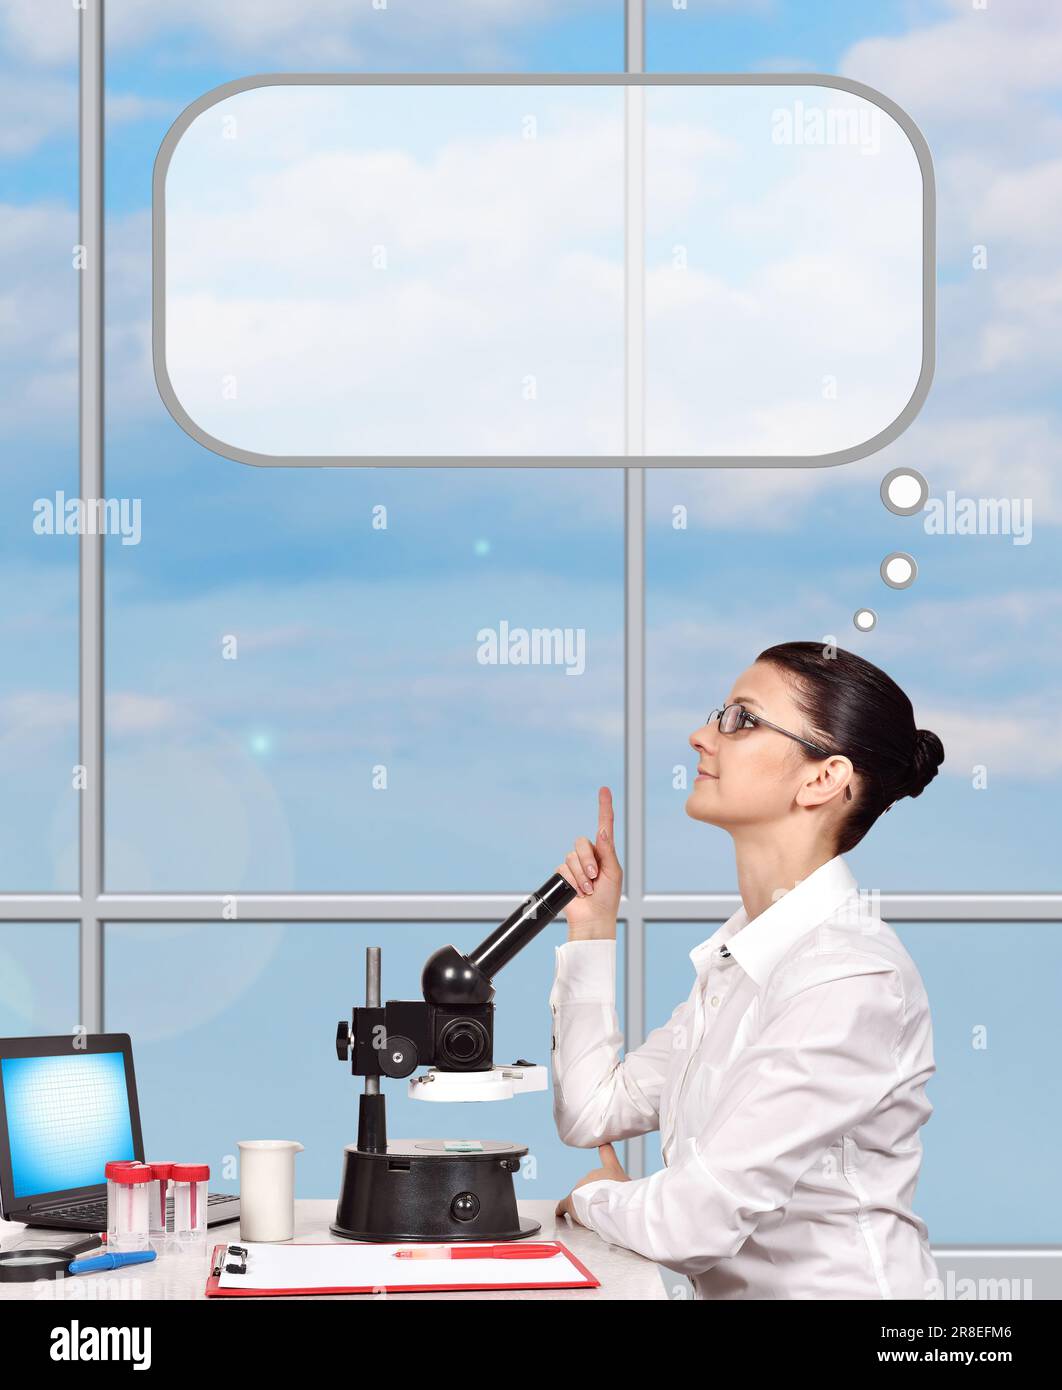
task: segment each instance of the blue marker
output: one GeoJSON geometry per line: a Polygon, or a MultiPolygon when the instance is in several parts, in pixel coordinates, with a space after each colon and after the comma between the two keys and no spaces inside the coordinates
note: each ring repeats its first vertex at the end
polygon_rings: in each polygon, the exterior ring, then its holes
{"type": "Polygon", "coordinates": [[[125,1266],[143,1263],[155,1260],[157,1256],[155,1250],[130,1252],[110,1253],[91,1258],[71,1261],[66,1273],[73,1275],[119,1269],[125,1266]]]}

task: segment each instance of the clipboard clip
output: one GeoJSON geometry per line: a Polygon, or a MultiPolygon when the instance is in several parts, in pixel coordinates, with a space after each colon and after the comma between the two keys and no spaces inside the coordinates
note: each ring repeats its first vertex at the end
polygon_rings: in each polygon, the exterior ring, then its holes
{"type": "Polygon", "coordinates": [[[226,1273],[239,1274],[245,1274],[247,1270],[247,1249],[243,1246],[233,1244],[216,1246],[215,1254],[212,1264],[212,1276],[216,1278],[221,1274],[223,1267],[226,1273]],[[226,1263],[227,1255],[242,1257],[238,1263],[226,1263]]]}

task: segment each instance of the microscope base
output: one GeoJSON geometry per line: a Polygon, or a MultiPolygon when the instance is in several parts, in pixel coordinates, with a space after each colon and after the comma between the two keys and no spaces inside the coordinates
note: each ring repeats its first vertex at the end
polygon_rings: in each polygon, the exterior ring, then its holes
{"type": "Polygon", "coordinates": [[[330,1228],[335,1235],[360,1241],[407,1242],[513,1241],[537,1234],[542,1224],[518,1215],[513,1177],[528,1147],[494,1140],[482,1140],[482,1151],[466,1152],[445,1149],[443,1139],[419,1139],[387,1143],[386,1154],[361,1150],[355,1145],[346,1146],[336,1218],[330,1228]]]}

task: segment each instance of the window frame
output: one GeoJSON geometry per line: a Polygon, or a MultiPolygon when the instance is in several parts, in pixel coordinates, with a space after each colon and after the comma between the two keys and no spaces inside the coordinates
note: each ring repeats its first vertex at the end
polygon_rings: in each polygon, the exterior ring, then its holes
{"type": "MultiPolygon", "coordinates": [[[[526,890],[503,894],[449,893],[241,893],[234,895],[183,893],[106,893],[103,874],[104,649],[103,536],[83,533],[79,539],[79,757],[87,779],[79,801],[79,892],[71,893],[0,894],[0,923],[75,922],[79,924],[79,1023],[90,1032],[104,1031],[104,924],[127,922],[223,922],[226,915],[261,921],[499,922],[526,897],[526,890]]],[[[625,1026],[630,1040],[645,1038],[645,940],[647,923],[726,920],[741,904],[733,893],[647,893],[645,883],[645,466],[624,468],[625,569],[624,750],[625,886],[618,915],[625,923],[625,1026]]],[[[79,237],[88,254],[80,281],[79,449],[81,497],[104,497],[103,481],[103,163],[104,25],[102,0],[80,9],[80,208],[79,237]]],[[[892,922],[1062,921],[1062,893],[883,892],[880,898],[882,915],[892,922]]],[[[639,138],[641,89],[628,105],[626,372],[637,380],[643,369],[644,297],[640,267],[645,239],[640,189],[645,154],[639,138]]],[[[625,0],[625,72],[645,73],[645,0],[625,0]]],[[[644,455],[644,413],[640,393],[627,391],[626,408],[628,455],[644,455]]],[[[627,1169],[633,1178],[645,1175],[644,1137],[628,1140],[627,1169]]],[[[359,965],[351,959],[352,981],[359,965]]]]}

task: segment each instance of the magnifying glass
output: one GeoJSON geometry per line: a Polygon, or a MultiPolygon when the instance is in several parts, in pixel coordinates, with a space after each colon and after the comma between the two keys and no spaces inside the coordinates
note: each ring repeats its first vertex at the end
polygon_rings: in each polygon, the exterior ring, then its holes
{"type": "Polygon", "coordinates": [[[0,1283],[32,1282],[41,1279],[54,1279],[66,1276],[69,1265],[81,1254],[104,1246],[98,1235],[62,1248],[17,1248],[0,1253],[0,1283]]]}

